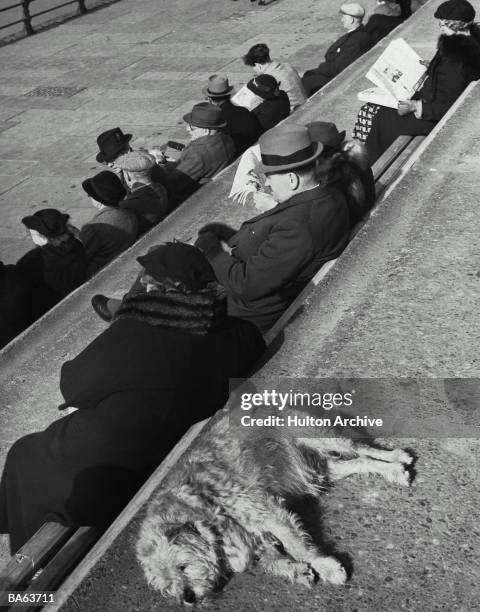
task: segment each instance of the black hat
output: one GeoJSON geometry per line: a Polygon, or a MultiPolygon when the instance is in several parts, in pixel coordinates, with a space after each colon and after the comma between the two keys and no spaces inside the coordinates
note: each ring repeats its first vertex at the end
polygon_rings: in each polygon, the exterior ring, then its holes
{"type": "Polygon", "coordinates": [[[112,172],[106,170],[101,172],[90,178],[89,178],[82,182],[82,186],[87,195],[104,204],[110,206],[117,206],[120,201],[125,197],[127,192],[118,176],[112,172]]]}
{"type": "Polygon", "coordinates": [[[124,134],[120,128],[116,127],[100,134],[97,138],[97,144],[100,150],[96,157],[96,159],[99,163],[110,162],[124,152],[132,137],[132,134],[124,134]]]}
{"type": "Polygon", "coordinates": [[[439,5],[434,15],[435,18],[439,19],[459,21],[469,23],[473,21],[475,17],[475,8],[466,0],[449,0],[439,5]]]}
{"type": "Polygon", "coordinates": [[[247,87],[254,93],[263,99],[272,99],[278,97],[278,93],[279,85],[276,79],[272,76],[268,74],[261,74],[252,79],[247,83],[247,87]]]}
{"type": "Polygon", "coordinates": [[[194,105],[191,112],[184,115],[183,120],[189,124],[197,127],[204,128],[215,129],[223,127],[227,125],[223,117],[221,108],[208,102],[203,102],[194,105]]]}
{"type": "Polygon", "coordinates": [[[306,125],[313,142],[321,142],[324,146],[338,149],[345,139],[346,131],[339,132],[337,126],[333,123],[329,122],[315,121],[306,125]]]}
{"type": "Polygon", "coordinates": [[[47,238],[55,238],[67,232],[68,230],[66,226],[70,218],[69,214],[64,214],[55,209],[43,209],[36,212],[31,216],[27,216],[22,219],[22,223],[29,229],[35,230],[47,238]]]}
{"type": "Polygon", "coordinates": [[[174,243],[169,243],[156,247],[143,256],[137,258],[137,260],[154,279],[159,280],[163,278],[169,278],[173,280],[182,282],[188,290],[195,291],[205,286],[208,282],[216,280],[215,274],[210,264],[201,251],[197,248],[185,243],[178,242],[174,243]]]}

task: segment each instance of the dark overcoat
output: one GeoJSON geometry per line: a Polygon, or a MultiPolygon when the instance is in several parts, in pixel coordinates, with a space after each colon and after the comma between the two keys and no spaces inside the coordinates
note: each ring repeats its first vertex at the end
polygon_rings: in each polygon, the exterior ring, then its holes
{"type": "Polygon", "coordinates": [[[32,314],[35,319],[42,315],[84,282],[87,278],[87,258],[85,250],[81,242],[72,236],[69,241],[56,247],[49,244],[32,249],[19,259],[16,265],[21,274],[27,279],[31,286],[33,294],[32,305],[32,314]]]}
{"type": "Polygon", "coordinates": [[[261,133],[261,128],[254,114],[244,107],[234,105],[230,100],[226,100],[219,105],[222,111],[222,116],[227,123],[226,131],[232,138],[234,142],[236,151],[236,155],[240,155],[257,141],[261,133]]]}
{"type": "Polygon", "coordinates": [[[274,208],[243,223],[240,230],[228,241],[232,250],[231,254],[224,252],[217,253],[209,259],[219,281],[229,292],[229,313],[255,323],[263,332],[269,329],[318,270],[325,262],[338,256],[347,243],[350,226],[348,211],[344,197],[337,191],[322,186],[303,192],[278,205],[274,208]]]}
{"type": "Polygon", "coordinates": [[[302,77],[302,81],[306,91],[309,96],[317,91],[369,49],[370,43],[368,34],[365,30],[365,26],[361,25],[354,30],[343,35],[332,44],[327,50],[324,61],[315,69],[307,71],[302,77]]]}
{"type": "Polygon", "coordinates": [[[373,14],[369,19],[365,27],[365,29],[369,37],[370,46],[372,47],[383,38],[404,21],[403,17],[398,15],[378,14],[373,14]]]}
{"type": "Polygon", "coordinates": [[[33,312],[32,303],[33,293],[31,285],[28,281],[15,266],[10,264],[5,265],[0,261],[0,349],[33,322],[33,312]]]}
{"type": "Polygon", "coordinates": [[[428,68],[427,77],[421,89],[413,97],[422,101],[422,116],[419,120],[412,114],[400,116],[396,110],[382,106],[374,118],[371,130],[366,140],[370,161],[372,165],[380,156],[396,139],[400,135],[425,135],[429,133],[471,81],[480,78],[480,42],[479,30],[474,28],[471,36],[457,34],[448,36],[444,35],[439,37],[438,49],[428,68]]]}
{"type": "Polygon", "coordinates": [[[262,133],[270,129],[290,115],[290,102],[288,96],[285,91],[281,90],[280,89],[278,97],[265,100],[252,110],[252,112],[256,118],[260,126],[262,133]]]}
{"type": "Polygon", "coordinates": [[[115,322],[74,359],[62,366],[60,386],[66,404],[78,410],[52,423],[45,431],[28,435],[17,441],[9,451],[0,487],[0,533],[10,533],[11,549],[15,552],[49,516],[65,524],[105,526],[111,522],[192,423],[208,417],[225,404],[229,391],[229,378],[244,377],[265,348],[260,333],[252,324],[236,319],[227,318],[216,331],[203,335],[159,327],[134,319],[122,319],[115,322]]]}

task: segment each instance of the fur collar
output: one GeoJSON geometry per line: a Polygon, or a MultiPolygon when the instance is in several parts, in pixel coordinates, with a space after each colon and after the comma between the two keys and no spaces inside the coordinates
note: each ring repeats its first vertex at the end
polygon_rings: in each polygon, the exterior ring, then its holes
{"type": "Polygon", "coordinates": [[[467,36],[460,34],[454,34],[449,36],[443,35],[439,36],[438,47],[439,52],[442,56],[446,56],[459,63],[464,64],[473,71],[476,75],[480,76],[480,39],[478,26],[472,26],[471,35],[467,36]]]}
{"type": "Polygon", "coordinates": [[[123,300],[121,305],[114,317],[114,321],[126,318],[133,318],[151,325],[173,330],[181,331],[194,334],[206,334],[223,323],[226,316],[226,300],[224,291],[212,290],[206,290],[196,293],[185,293],[174,291],[167,291],[155,290],[155,291],[132,294],[127,294],[123,300]]]}
{"type": "Polygon", "coordinates": [[[377,5],[374,10],[374,14],[387,16],[392,17],[401,17],[401,8],[397,3],[393,2],[386,1],[385,3],[377,5]]]}

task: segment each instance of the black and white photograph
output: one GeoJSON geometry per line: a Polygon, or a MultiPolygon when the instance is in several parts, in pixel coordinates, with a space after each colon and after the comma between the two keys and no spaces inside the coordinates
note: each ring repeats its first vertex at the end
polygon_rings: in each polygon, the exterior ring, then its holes
{"type": "Polygon", "coordinates": [[[212,612],[471,612],[480,608],[480,264],[478,195],[480,183],[480,0],[0,0],[0,608],[14,612],[180,612],[186,609],[212,612]]]}

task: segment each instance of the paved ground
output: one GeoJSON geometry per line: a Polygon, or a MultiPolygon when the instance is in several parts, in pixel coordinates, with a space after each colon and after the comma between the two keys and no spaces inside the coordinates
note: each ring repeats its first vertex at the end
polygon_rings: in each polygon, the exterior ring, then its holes
{"type": "MultiPolygon", "coordinates": [[[[337,0],[323,0],[321,6],[314,0],[277,0],[270,6],[260,7],[245,0],[234,2],[226,0],[123,0],[93,13],[0,49],[0,259],[8,263],[16,261],[31,246],[19,219],[41,208],[56,207],[70,214],[75,224],[82,224],[94,213],[80,185],[83,179],[99,170],[95,162],[96,136],[101,132],[117,125],[136,136],[134,144],[155,144],[171,138],[185,139],[181,116],[202,98],[201,89],[209,75],[215,72],[226,72],[236,86],[252,76],[239,58],[256,42],[267,41],[276,57],[288,58],[301,70],[316,65],[329,41],[340,33],[337,0]],[[30,95],[38,87],[68,87],[70,96],[30,95]]],[[[373,0],[368,0],[364,6],[373,6],[373,0]]]]}

